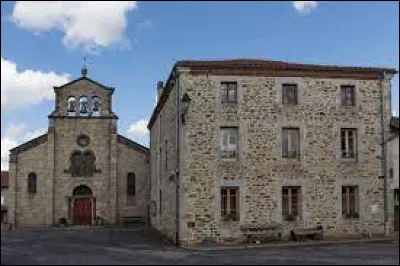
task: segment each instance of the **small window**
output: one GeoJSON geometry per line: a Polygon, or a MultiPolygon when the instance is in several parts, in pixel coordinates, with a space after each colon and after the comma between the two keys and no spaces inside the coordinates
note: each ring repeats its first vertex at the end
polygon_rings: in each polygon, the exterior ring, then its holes
{"type": "Polygon", "coordinates": [[[226,220],[238,221],[239,219],[239,209],[238,211],[239,203],[239,189],[236,187],[225,187],[221,188],[221,215],[222,219],[226,220]]]}
{"type": "Polygon", "coordinates": [[[282,157],[287,158],[300,158],[300,154],[299,135],[299,129],[297,128],[283,128],[282,141],[282,157]]]}
{"type": "Polygon", "coordinates": [[[33,194],[37,192],[37,177],[35,173],[30,173],[28,176],[28,193],[33,194]]]}
{"type": "Polygon", "coordinates": [[[343,217],[348,218],[359,218],[359,208],[358,195],[359,197],[358,190],[358,186],[343,186],[342,189],[342,211],[343,217]]]}
{"type": "Polygon", "coordinates": [[[224,159],[236,159],[237,157],[238,137],[238,128],[221,128],[220,144],[220,148],[221,158],[224,159]]]}
{"type": "Polygon", "coordinates": [[[95,95],[92,99],[92,116],[100,116],[100,99],[96,96],[95,95]]]}
{"type": "Polygon", "coordinates": [[[226,103],[236,103],[237,101],[237,82],[221,82],[221,102],[226,103]]]}
{"type": "Polygon", "coordinates": [[[75,116],[76,114],[76,109],[75,111],[76,106],[76,102],[75,97],[72,96],[68,98],[67,115],[70,116],[75,116]]]}
{"type": "Polygon", "coordinates": [[[128,173],[127,178],[127,195],[130,196],[135,196],[136,192],[135,174],[133,173],[128,173]]]}
{"type": "Polygon", "coordinates": [[[355,158],[357,153],[357,129],[341,129],[341,148],[342,158],[355,158]]]}
{"type": "Polygon", "coordinates": [[[341,88],[341,100],[342,106],[354,106],[355,104],[355,86],[346,85],[342,85],[341,88]]]}
{"type": "Polygon", "coordinates": [[[285,105],[297,105],[298,103],[298,93],[297,84],[283,84],[282,87],[282,104],[285,105]]]}
{"type": "Polygon", "coordinates": [[[87,116],[88,114],[88,98],[86,96],[82,96],[80,99],[80,116],[87,116]]]}
{"type": "Polygon", "coordinates": [[[389,171],[389,175],[390,179],[393,179],[394,175],[394,173],[393,168],[390,168],[389,171]]]}
{"type": "Polygon", "coordinates": [[[301,208],[300,199],[301,191],[300,187],[283,187],[282,190],[282,217],[287,221],[293,221],[297,220],[300,216],[300,206],[301,208]]]}

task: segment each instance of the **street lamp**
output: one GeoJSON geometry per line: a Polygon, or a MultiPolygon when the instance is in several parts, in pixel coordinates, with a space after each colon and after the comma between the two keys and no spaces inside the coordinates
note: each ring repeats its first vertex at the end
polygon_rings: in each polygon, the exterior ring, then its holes
{"type": "Polygon", "coordinates": [[[191,99],[187,93],[185,93],[182,98],[181,101],[181,109],[182,107],[181,114],[181,118],[182,124],[185,124],[185,120],[187,111],[188,111],[191,99]]]}

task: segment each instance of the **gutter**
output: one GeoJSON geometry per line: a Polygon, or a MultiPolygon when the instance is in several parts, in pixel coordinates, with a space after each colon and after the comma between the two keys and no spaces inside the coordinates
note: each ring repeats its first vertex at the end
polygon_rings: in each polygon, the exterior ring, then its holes
{"type": "Polygon", "coordinates": [[[384,87],[383,85],[386,78],[386,72],[383,72],[382,78],[380,84],[380,111],[381,133],[381,146],[382,144],[381,153],[381,169],[384,182],[383,187],[384,185],[384,235],[387,236],[389,235],[388,215],[388,211],[387,182],[387,159],[386,148],[385,133],[384,110],[384,87]]]}

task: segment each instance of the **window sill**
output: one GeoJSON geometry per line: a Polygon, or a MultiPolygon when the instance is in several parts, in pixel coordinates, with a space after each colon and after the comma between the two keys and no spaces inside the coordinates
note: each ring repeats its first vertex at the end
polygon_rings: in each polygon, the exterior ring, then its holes
{"type": "Polygon", "coordinates": [[[238,159],[236,158],[234,159],[220,158],[220,162],[223,163],[231,163],[238,162],[238,159]]]}
{"type": "Polygon", "coordinates": [[[356,157],[341,157],[338,159],[342,162],[357,162],[358,160],[358,158],[356,157]]]}

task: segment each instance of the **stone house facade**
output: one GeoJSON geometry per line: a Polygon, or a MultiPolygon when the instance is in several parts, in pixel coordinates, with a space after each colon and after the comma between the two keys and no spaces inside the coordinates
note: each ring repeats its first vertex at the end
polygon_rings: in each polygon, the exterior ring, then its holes
{"type": "Polygon", "coordinates": [[[259,60],[229,60],[225,61],[180,61],[175,64],[165,85],[159,84],[160,96],[148,125],[150,132],[151,196],[150,221],[155,228],[180,245],[200,244],[207,236],[218,242],[242,240],[243,236],[240,226],[250,224],[268,224],[277,222],[283,225],[285,238],[294,226],[311,226],[322,223],[326,230],[326,235],[371,234],[383,234],[383,182],[378,178],[381,174],[381,148],[379,141],[382,130],[380,120],[381,90],[383,94],[384,131],[388,131],[391,114],[391,102],[390,87],[392,77],[397,73],[394,69],[310,65],[259,60]]]}
{"type": "Polygon", "coordinates": [[[388,200],[389,204],[390,222],[394,224],[395,231],[399,231],[399,117],[392,117],[390,124],[390,134],[388,138],[387,146],[389,169],[389,174],[388,172],[389,179],[388,200]]]}
{"type": "Polygon", "coordinates": [[[47,133],[10,150],[9,173],[10,177],[8,198],[9,222],[15,227],[53,226],[62,223],[81,225],[92,225],[97,223],[114,224],[122,223],[126,217],[141,217],[147,221],[150,186],[149,171],[149,149],[117,133],[117,117],[112,110],[112,96],[115,90],[86,77],[87,71],[82,71],[83,76],[60,87],[54,87],[55,95],[55,110],[48,116],[49,122],[47,133]]]}

